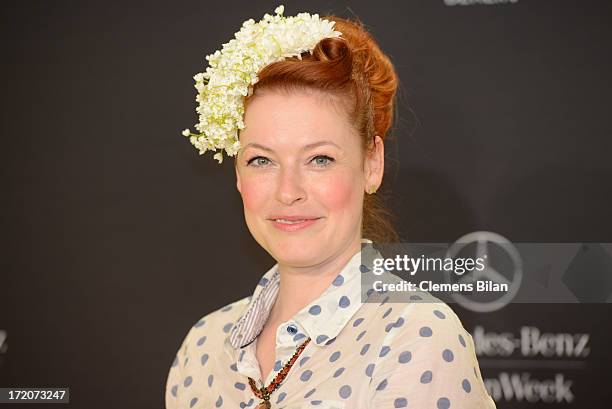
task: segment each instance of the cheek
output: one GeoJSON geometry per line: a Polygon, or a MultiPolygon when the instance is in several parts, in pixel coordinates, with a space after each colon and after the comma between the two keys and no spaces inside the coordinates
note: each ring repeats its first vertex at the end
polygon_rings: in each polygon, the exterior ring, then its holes
{"type": "Polygon", "coordinates": [[[352,212],[361,208],[359,184],[353,175],[341,173],[332,175],[326,179],[325,183],[317,183],[317,198],[319,202],[324,204],[329,210],[352,212]]]}
{"type": "Polygon", "coordinates": [[[252,212],[256,212],[262,208],[269,197],[271,193],[268,191],[270,188],[270,183],[267,183],[259,178],[251,178],[247,177],[242,179],[241,188],[241,194],[245,210],[252,212]]]}

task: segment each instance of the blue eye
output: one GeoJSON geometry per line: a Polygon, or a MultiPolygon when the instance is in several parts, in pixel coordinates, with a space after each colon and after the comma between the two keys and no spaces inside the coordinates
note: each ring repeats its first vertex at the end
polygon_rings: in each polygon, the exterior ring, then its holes
{"type": "Polygon", "coordinates": [[[334,159],[326,155],[318,155],[313,158],[313,161],[315,161],[315,164],[319,166],[326,166],[330,164],[330,163],[334,161],[334,159]],[[322,161],[318,159],[323,159],[322,161]]]}
{"type": "Polygon", "coordinates": [[[266,158],[262,156],[256,156],[248,161],[247,164],[247,165],[251,165],[254,161],[256,163],[252,166],[259,167],[264,166],[269,162],[268,158],[266,158]]]}

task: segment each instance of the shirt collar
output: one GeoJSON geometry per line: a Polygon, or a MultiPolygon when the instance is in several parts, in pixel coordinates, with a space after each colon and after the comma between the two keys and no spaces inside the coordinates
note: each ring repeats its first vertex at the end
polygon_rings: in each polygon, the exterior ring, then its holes
{"type": "MultiPolygon", "coordinates": [[[[304,328],[306,333],[315,345],[330,344],[354,314],[362,306],[361,295],[361,276],[360,272],[361,258],[361,249],[349,261],[322,295],[299,311],[292,319],[304,328]],[[325,308],[325,312],[321,313],[321,308],[325,308]],[[320,314],[326,318],[321,319],[320,314]]],[[[252,342],[260,333],[268,317],[279,291],[280,277],[277,264],[276,264],[262,276],[253,293],[244,314],[235,322],[226,341],[235,349],[244,347],[252,342]]],[[[371,240],[363,238],[360,243],[372,243],[371,240]]]]}

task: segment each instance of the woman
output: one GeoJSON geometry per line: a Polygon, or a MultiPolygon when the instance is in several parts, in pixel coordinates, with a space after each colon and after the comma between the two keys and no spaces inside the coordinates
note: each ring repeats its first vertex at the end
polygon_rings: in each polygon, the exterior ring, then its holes
{"type": "MultiPolygon", "coordinates": [[[[238,141],[213,139],[210,116],[219,111],[208,107],[216,103],[222,109],[232,104],[218,101],[231,93],[225,88],[222,95],[200,94],[201,135],[183,132],[202,153],[214,145],[235,156],[236,186],[242,197],[246,222],[255,240],[278,262],[262,276],[252,295],[232,303],[203,317],[190,329],[169,371],[166,392],[166,409],[226,407],[331,408],[492,408],[496,407],[484,388],[475,355],[473,341],[451,309],[441,302],[386,304],[386,300],[362,301],[360,275],[362,243],[397,241],[397,236],[375,194],[382,181],[384,169],[384,138],[391,124],[397,80],[392,64],[361,24],[329,15],[322,21],[333,22],[333,31],[316,31],[314,45],[294,56],[279,58],[270,63],[260,61],[256,80],[250,79],[235,124],[240,131],[238,141]]],[[[268,16],[264,26],[277,34],[273,44],[292,36],[278,27],[299,31],[310,23],[323,24],[317,17],[302,15],[301,21],[284,20],[280,6],[275,17],[268,16]]],[[[221,82],[210,74],[196,77],[198,91],[211,92],[221,82]]],[[[252,23],[242,27],[256,34],[257,42],[244,40],[245,34],[235,36],[246,44],[266,44],[268,36],[252,23]]],[[[236,67],[236,60],[247,61],[244,53],[227,59],[236,67]]],[[[218,69],[225,63],[217,61],[210,64],[218,69]]]]}

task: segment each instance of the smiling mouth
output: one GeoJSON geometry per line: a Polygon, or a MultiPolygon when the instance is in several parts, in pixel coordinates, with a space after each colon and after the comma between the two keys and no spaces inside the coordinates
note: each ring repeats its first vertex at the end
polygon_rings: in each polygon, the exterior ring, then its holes
{"type": "Polygon", "coordinates": [[[318,218],[302,218],[298,219],[296,218],[286,219],[282,218],[278,218],[268,219],[272,222],[273,226],[282,231],[288,232],[292,232],[304,229],[314,224],[318,220],[322,218],[320,217],[318,218]]]}
{"type": "Polygon", "coordinates": [[[289,225],[298,224],[302,223],[306,221],[316,220],[319,218],[312,218],[308,219],[291,219],[293,220],[285,219],[270,219],[278,223],[285,224],[289,225]]]}

